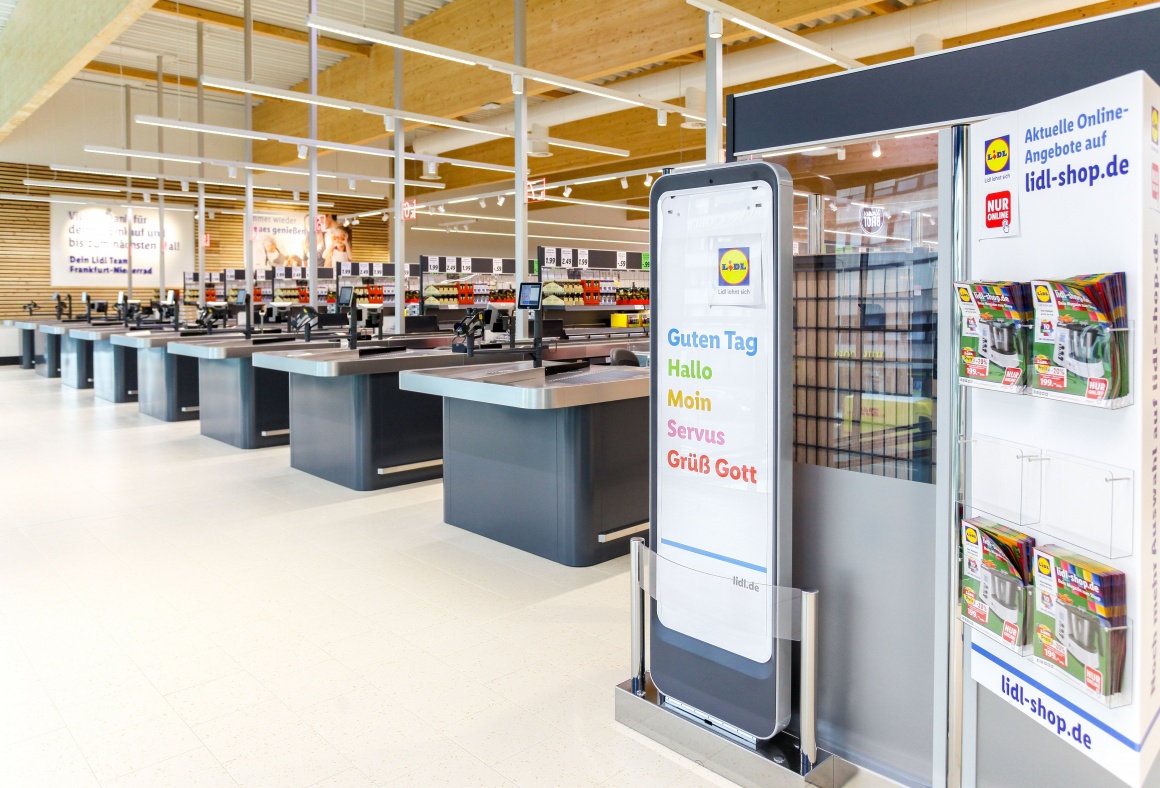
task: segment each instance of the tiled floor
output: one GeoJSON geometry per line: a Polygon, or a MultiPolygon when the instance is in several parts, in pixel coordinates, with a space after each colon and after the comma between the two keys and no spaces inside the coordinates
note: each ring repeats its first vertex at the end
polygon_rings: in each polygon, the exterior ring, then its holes
{"type": "Polygon", "coordinates": [[[12,367],[0,372],[0,786],[365,786],[391,784],[474,786],[721,785],[725,781],[614,723],[611,687],[627,675],[627,579],[624,559],[589,569],[569,569],[443,524],[439,482],[376,493],[356,493],[290,469],[288,448],[244,452],[199,436],[197,423],[167,424],[139,415],[135,405],[113,405],[12,367]]]}

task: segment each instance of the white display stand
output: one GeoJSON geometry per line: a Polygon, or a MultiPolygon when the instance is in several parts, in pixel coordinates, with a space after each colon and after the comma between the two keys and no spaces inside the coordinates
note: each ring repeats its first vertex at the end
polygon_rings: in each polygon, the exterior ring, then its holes
{"type": "Polygon", "coordinates": [[[1154,725],[1160,712],[1160,654],[1154,646],[1160,591],[1158,496],[1160,409],[1160,306],[1160,175],[1160,88],[1141,71],[1015,112],[972,125],[970,133],[970,279],[1023,281],[1120,271],[1127,274],[1131,402],[1118,410],[990,390],[969,391],[971,435],[967,435],[965,512],[995,517],[1034,536],[1038,545],[1062,544],[1126,572],[1129,631],[1124,690],[1113,698],[1099,699],[1056,671],[982,636],[971,638],[971,678],[996,693],[1130,785],[1140,786],[1160,750],[1160,736],[1154,725]]]}

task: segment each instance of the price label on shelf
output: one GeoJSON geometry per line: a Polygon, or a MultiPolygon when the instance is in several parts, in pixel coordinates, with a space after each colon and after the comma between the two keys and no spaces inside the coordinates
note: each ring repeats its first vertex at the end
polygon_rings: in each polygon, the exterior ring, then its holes
{"type": "Polygon", "coordinates": [[[446,257],[446,273],[456,273],[458,269],[457,258],[453,257],[446,257]]]}
{"type": "Polygon", "coordinates": [[[568,268],[573,268],[573,251],[571,248],[563,249],[560,250],[561,256],[561,267],[568,268]]]}
{"type": "Polygon", "coordinates": [[[304,269],[300,267],[294,267],[292,270],[292,279],[301,279],[306,278],[304,273],[304,269]]]}
{"type": "Polygon", "coordinates": [[[350,262],[340,263],[340,276],[352,276],[352,266],[350,262]]]}
{"type": "Polygon", "coordinates": [[[382,263],[377,263],[371,265],[372,276],[376,277],[380,277],[384,276],[384,267],[382,263]]]}
{"type": "Polygon", "coordinates": [[[622,270],[627,269],[627,252],[618,251],[616,254],[616,268],[622,270]]]}
{"type": "Polygon", "coordinates": [[[589,264],[589,250],[585,249],[577,249],[578,267],[582,269],[587,269],[589,264]]]}
{"type": "Polygon", "coordinates": [[[438,273],[440,265],[438,257],[433,257],[428,259],[428,273],[438,273]]]}
{"type": "Polygon", "coordinates": [[[545,248],[545,267],[556,267],[557,263],[557,259],[556,248],[545,248]]]}
{"type": "Polygon", "coordinates": [[[492,273],[497,275],[503,273],[503,258],[492,258],[492,273]]]}
{"type": "Polygon", "coordinates": [[[460,258],[460,271],[463,273],[472,273],[472,258],[468,257],[460,258]]]}

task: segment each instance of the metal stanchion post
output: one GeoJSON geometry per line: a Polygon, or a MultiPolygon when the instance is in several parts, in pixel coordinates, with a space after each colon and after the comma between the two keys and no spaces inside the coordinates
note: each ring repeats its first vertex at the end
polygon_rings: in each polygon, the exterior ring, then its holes
{"type": "Polygon", "coordinates": [[[646,601],[643,580],[644,559],[646,548],[642,537],[632,537],[630,544],[631,616],[631,655],[630,672],[633,692],[642,697],[646,691],[645,646],[645,621],[646,601]]]}
{"type": "Polygon", "coordinates": [[[801,771],[803,775],[809,773],[817,761],[816,716],[817,647],[818,627],[817,615],[818,605],[818,590],[803,590],[801,594],[801,639],[800,662],[800,743],[802,758],[801,771]]]}

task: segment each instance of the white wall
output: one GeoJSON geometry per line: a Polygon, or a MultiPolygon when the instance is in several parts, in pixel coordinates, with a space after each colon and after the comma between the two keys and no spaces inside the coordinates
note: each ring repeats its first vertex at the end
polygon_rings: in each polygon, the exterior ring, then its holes
{"type": "MultiPolygon", "coordinates": [[[[125,148],[125,119],[124,90],[120,86],[73,79],[0,144],[0,161],[31,164],[100,167],[118,170],[126,169],[125,159],[101,154],[84,154],[85,144],[125,148]]],[[[243,122],[242,106],[237,104],[206,100],[205,119],[210,124],[241,126],[243,122]]],[[[196,94],[183,88],[181,96],[166,93],[165,116],[190,121],[197,121],[196,94]]],[[[204,142],[207,156],[238,160],[245,155],[241,139],[207,135],[204,142]]],[[[196,134],[167,129],[163,138],[166,152],[193,155],[197,153],[196,134]]],[[[132,113],[157,116],[156,92],[151,88],[132,89],[132,113]]],[[[131,148],[156,151],[157,129],[133,123],[131,148]]],[[[169,163],[165,167],[167,173],[194,175],[194,167],[169,163]]],[[[132,169],[144,172],[156,169],[153,162],[135,160],[132,169]]]]}

